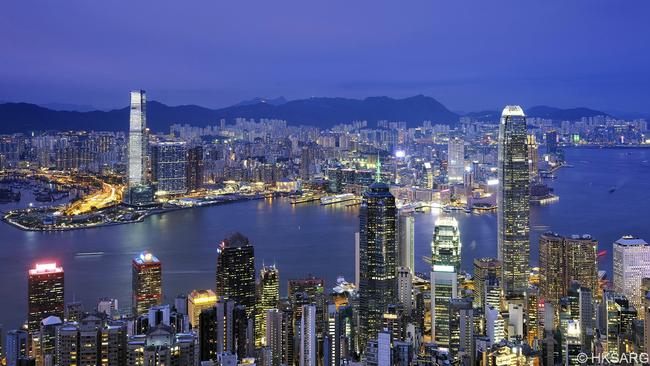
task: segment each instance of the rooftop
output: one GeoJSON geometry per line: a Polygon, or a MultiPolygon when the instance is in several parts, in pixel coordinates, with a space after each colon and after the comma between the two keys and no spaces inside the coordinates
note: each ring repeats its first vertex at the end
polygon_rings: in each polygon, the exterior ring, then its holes
{"type": "Polygon", "coordinates": [[[525,117],[525,114],[523,110],[520,106],[516,105],[507,105],[504,109],[503,108],[502,117],[509,116],[518,116],[525,117]]]}
{"type": "Polygon", "coordinates": [[[632,235],[626,235],[616,241],[615,244],[619,245],[628,246],[647,246],[648,244],[645,240],[631,236],[632,235]]]}
{"type": "Polygon", "coordinates": [[[53,263],[37,263],[34,268],[29,270],[29,275],[47,274],[52,273],[61,273],[63,272],[63,268],[59,266],[57,266],[56,262],[51,262],[53,263]]]}

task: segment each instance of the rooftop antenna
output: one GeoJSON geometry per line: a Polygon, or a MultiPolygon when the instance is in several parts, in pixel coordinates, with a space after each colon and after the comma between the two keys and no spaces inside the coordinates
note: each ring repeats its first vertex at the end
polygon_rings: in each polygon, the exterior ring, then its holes
{"type": "Polygon", "coordinates": [[[381,181],[381,165],[379,152],[378,150],[377,155],[376,172],[375,181],[378,183],[382,182],[381,181]]]}

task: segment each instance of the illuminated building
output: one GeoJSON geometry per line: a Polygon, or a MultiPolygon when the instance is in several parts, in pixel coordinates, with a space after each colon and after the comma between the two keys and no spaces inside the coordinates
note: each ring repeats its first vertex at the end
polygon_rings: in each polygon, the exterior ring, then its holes
{"type": "Polygon", "coordinates": [[[485,304],[485,295],[487,291],[486,286],[486,282],[491,278],[500,279],[502,275],[501,274],[502,267],[501,262],[496,259],[490,258],[480,258],[478,259],[474,259],[473,263],[474,269],[474,281],[475,285],[474,300],[474,306],[478,308],[484,308],[485,304]]]}
{"type": "Polygon", "coordinates": [[[256,347],[266,346],[266,321],[267,311],[272,309],[277,308],[279,299],[279,272],[275,266],[264,266],[260,269],[259,280],[259,287],[256,311],[256,320],[255,325],[256,329],[255,338],[256,347]]]}
{"type": "Polygon", "coordinates": [[[595,312],[593,298],[593,293],[591,289],[583,287],[580,287],[578,291],[579,321],[580,342],[582,345],[582,349],[585,353],[591,350],[591,346],[595,331],[595,321],[594,323],[595,312]]]}
{"type": "Polygon", "coordinates": [[[527,138],[527,131],[525,114],[520,106],[506,106],[503,111],[499,127],[498,152],[498,177],[499,185],[497,193],[498,254],[503,266],[502,277],[502,285],[506,296],[524,294],[528,285],[528,279],[530,255],[529,221],[530,211],[530,183],[528,163],[527,138]]]}
{"type": "Polygon", "coordinates": [[[57,365],[100,365],[113,366],[126,365],[126,359],[127,327],[126,322],[117,321],[106,324],[105,319],[90,315],[77,322],[67,322],[56,329],[56,355],[57,365]]]}
{"type": "Polygon", "coordinates": [[[128,157],[128,183],[129,187],[139,186],[148,184],[147,173],[147,148],[148,142],[146,122],[146,96],[144,90],[136,90],[130,92],[130,123],[129,134],[128,157]]]}
{"type": "Polygon", "coordinates": [[[415,270],[414,247],[414,224],[415,218],[412,212],[399,212],[397,224],[398,234],[398,266],[408,268],[411,274],[413,275],[415,270]]]}
{"type": "Polygon", "coordinates": [[[449,306],[450,330],[450,355],[453,360],[459,360],[465,358],[469,360],[474,358],[474,316],[473,307],[471,299],[452,299],[449,306]]]}
{"type": "Polygon", "coordinates": [[[203,146],[195,146],[187,149],[187,172],[186,176],[187,180],[186,186],[188,191],[193,191],[198,189],[202,187],[204,175],[203,150],[203,146]]]}
{"type": "Polygon", "coordinates": [[[206,290],[195,290],[190,293],[187,298],[187,302],[188,314],[190,321],[192,329],[197,329],[200,336],[199,318],[202,311],[210,308],[216,305],[217,301],[217,297],[213,290],[208,289],[206,290]]]}
{"type": "Polygon", "coordinates": [[[170,327],[162,325],[151,328],[145,335],[135,335],[130,337],[127,346],[127,365],[141,365],[146,366],[161,365],[196,365],[198,362],[197,358],[198,354],[196,343],[196,336],[193,334],[174,333],[170,327]]]}
{"type": "Polygon", "coordinates": [[[284,350],[289,346],[283,341],[285,340],[284,331],[285,316],[282,311],[275,309],[270,309],[266,311],[264,322],[265,322],[265,338],[266,344],[271,354],[271,366],[280,366],[283,362],[285,352],[284,350]]]}
{"type": "Polygon", "coordinates": [[[413,308],[412,283],[412,275],[408,267],[397,267],[397,280],[398,286],[397,292],[398,296],[397,297],[399,302],[403,307],[405,313],[410,316],[413,308]]]}
{"type": "Polygon", "coordinates": [[[300,359],[299,366],[317,366],[317,355],[318,350],[316,344],[316,307],[313,305],[302,305],[302,313],[300,331],[300,359]]]}
{"type": "Polygon", "coordinates": [[[530,178],[531,182],[534,182],[538,180],[539,172],[539,160],[538,145],[534,134],[528,134],[527,137],[528,162],[530,178]]]}
{"type": "Polygon", "coordinates": [[[496,308],[491,305],[486,305],[485,315],[486,323],[486,329],[490,344],[498,343],[505,339],[505,322],[498,308],[496,308]]]}
{"type": "Polygon", "coordinates": [[[310,277],[302,279],[292,279],[288,281],[288,297],[293,309],[292,322],[291,326],[295,331],[296,336],[300,334],[301,321],[302,317],[303,305],[314,305],[316,308],[316,336],[320,341],[324,330],[324,313],[326,310],[326,298],[323,278],[310,277]]]}
{"type": "Polygon", "coordinates": [[[368,340],[375,338],[380,329],[380,320],[388,304],[396,302],[396,278],[397,256],[396,226],[397,212],[393,195],[389,191],[389,185],[380,182],[380,165],[377,166],[376,182],[370,185],[364,193],[360,211],[360,280],[359,287],[360,343],[364,349],[368,340]]]}
{"type": "Polygon", "coordinates": [[[312,152],[309,147],[303,147],[301,151],[300,166],[299,168],[300,176],[303,181],[309,181],[311,174],[311,168],[312,152]]]}
{"type": "Polygon", "coordinates": [[[199,318],[199,333],[200,359],[203,361],[216,359],[219,354],[226,353],[235,353],[240,359],[246,356],[251,345],[252,345],[247,338],[247,334],[252,332],[252,324],[250,320],[247,316],[245,307],[238,305],[232,300],[222,300],[218,301],[216,305],[208,309],[202,311],[199,318]]]}
{"type": "Polygon", "coordinates": [[[598,242],[588,235],[565,237],[552,233],[546,233],[540,236],[539,243],[540,278],[540,295],[543,300],[551,302],[556,305],[561,297],[565,296],[570,285],[574,280],[582,286],[593,291],[597,290],[597,250],[598,242]]]}
{"type": "Polygon", "coordinates": [[[38,331],[42,320],[50,316],[54,316],[63,319],[64,315],[64,272],[63,268],[55,263],[37,263],[35,267],[29,270],[28,277],[28,332],[33,333],[38,331]]]}
{"type": "Polygon", "coordinates": [[[230,238],[225,239],[221,242],[217,251],[216,290],[217,296],[234,300],[237,304],[245,306],[249,317],[253,315],[255,305],[256,295],[254,253],[254,248],[249,242],[248,238],[240,233],[235,233],[230,238]]]}
{"type": "Polygon", "coordinates": [[[606,291],[603,295],[603,300],[600,306],[600,314],[599,319],[602,324],[599,324],[604,343],[604,350],[612,354],[620,354],[626,351],[626,340],[631,332],[632,323],[637,317],[637,311],[625,296],[606,291]]]}
{"type": "MultiPolygon", "coordinates": [[[[616,241],[613,246],[613,256],[614,290],[619,293],[625,295],[632,305],[637,309],[642,309],[644,297],[641,292],[642,279],[650,277],[650,246],[645,240],[629,236],[624,236],[616,241]]],[[[642,314],[639,315],[643,318],[642,314]]]]}
{"type": "Polygon", "coordinates": [[[134,316],[142,315],[148,313],[149,308],[156,306],[161,305],[162,301],[162,264],[152,253],[144,251],[132,260],[132,312],[134,316]]]}
{"type": "Polygon", "coordinates": [[[17,365],[17,361],[21,358],[28,357],[29,355],[29,336],[27,331],[23,330],[11,330],[7,332],[6,341],[6,348],[4,348],[4,355],[6,358],[6,364],[9,366],[13,366],[17,365]]]}
{"type": "Polygon", "coordinates": [[[448,176],[448,180],[450,184],[457,183],[462,183],[464,174],[464,140],[459,137],[450,137],[448,143],[448,159],[447,166],[448,176]]]}
{"type": "Polygon", "coordinates": [[[187,150],[185,142],[178,141],[176,142],[159,142],[153,145],[151,149],[152,171],[153,182],[156,188],[156,195],[182,194],[188,192],[187,181],[187,150]]]}
{"type": "Polygon", "coordinates": [[[441,217],[436,220],[432,244],[431,299],[432,338],[441,348],[450,349],[450,301],[458,296],[458,272],[460,268],[461,244],[459,227],[455,218],[447,217],[441,217]]]}

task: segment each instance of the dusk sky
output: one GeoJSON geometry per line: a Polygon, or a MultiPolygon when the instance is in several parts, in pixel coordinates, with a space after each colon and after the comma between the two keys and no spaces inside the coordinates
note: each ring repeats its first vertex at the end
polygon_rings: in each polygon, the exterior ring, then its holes
{"type": "Polygon", "coordinates": [[[258,96],[294,99],[315,96],[361,97],[382,95],[401,97],[423,94],[434,97],[454,111],[473,111],[496,108],[511,103],[527,106],[544,104],[561,107],[584,106],[607,111],[650,112],[650,0],[601,1],[597,0],[531,1],[452,1],[430,0],[389,1],[343,0],[313,1],[107,1],[67,0],[63,1],[4,1],[0,3],[0,101],[88,104],[101,108],[122,107],[128,104],[128,90],[139,88],[147,90],[150,98],[170,104],[197,104],[212,107],[221,107],[258,96]]]}

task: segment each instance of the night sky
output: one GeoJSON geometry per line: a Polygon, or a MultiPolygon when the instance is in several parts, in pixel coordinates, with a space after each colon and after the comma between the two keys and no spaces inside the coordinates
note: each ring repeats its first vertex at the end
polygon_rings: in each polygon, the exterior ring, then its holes
{"type": "Polygon", "coordinates": [[[0,101],[87,104],[102,108],[126,106],[130,89],[143,88],[151,98],[170,104],[197,104],[212,107],[224,106],[257,96],[295,99],[313,96],[361,97],[380,95],[399,97],[423,94],[435,97],[454,111],[473,111],[496,108],[509,103],[566,107],[583,106],[609,111],[650,113],[650,0],[601,1],[597,0],[507,1],[417,0],[225,1],[221,0],[163,1],[97,1],[89,0],[35,1],[0,1],[0,101]]]}

